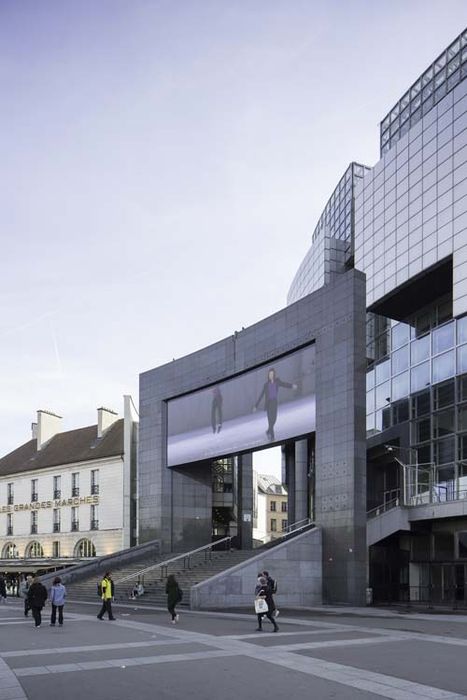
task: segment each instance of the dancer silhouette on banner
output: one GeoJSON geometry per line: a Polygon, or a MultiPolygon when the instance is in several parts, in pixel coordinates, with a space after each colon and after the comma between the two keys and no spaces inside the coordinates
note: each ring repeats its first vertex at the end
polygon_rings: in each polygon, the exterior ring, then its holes
{"type": "Polygon", "coordinates": [[[275,437],[274,432],[274,426],[277,420],[278,406],[278,396],[280,387],[296,390],[298,385],[282,381],[276,376],[276,372],[274,368],[270,368],[268,372],[268,378],[264,385],[261,393],[255,405],[253,410],[256,411],[264,396],[264,407],[267,413],[268,427],[266,434],[270,441],[274,441],[275,437]]]}
{"type": "Polygon", "coordinates": [[[212,390],[211,417],[212,429],[213,433],[219,433],[222,427],[223,420],[222,411],[223,397],[219,387],[215,386],[212,390]]]}

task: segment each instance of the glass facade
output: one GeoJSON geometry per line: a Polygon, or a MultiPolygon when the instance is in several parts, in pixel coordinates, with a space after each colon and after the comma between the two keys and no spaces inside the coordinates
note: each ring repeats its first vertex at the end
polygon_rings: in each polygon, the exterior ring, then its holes
{"type": "Polygon", "coordinates": [[[464,31],[432,64],[393,107],[382,121],[380,125],[380,145],[381,155],[388,151],[406,133],[416,124],[449,92],[467,76],[467,31],[464,31]]]}
{"type": "Polygon", "coordinates": [[[355,163],[351,163],[342,177],[330,198],[320,218],[312,236],[312,245],[295,276],[289,292],[288,299],[289,304],[321,287],[329,282],[333,274],[342,272],[353,253],[354,201],[355,182],[363,177],[365,171],[370,170],[366,166],[355,163]]]}
{"type": "MultiPolygon", "coordinates": [[[[352,176],[353,188],[343,185],[344,212],[351,211],[350,228],[331,229],[330,220],[339,200],[334,192],[312,237],[312,244],[293,281],[287,298],[290,303],[330,281],[327,250],[324,242],[328,236],[345,243],[345,254],[337,273],[352,264],[366,274],[367,292],[367,472],[368,498],[378,512],[387,499],[398,506],[408,484],[415,488],[405,505],[438,504],[467,499],[467,30],[462,32],[400,99],[381,122],[381,158],[373,168],[361,168],[359,176],[352,176]]],[[[370,585],[383,590],[388,580],[379,577],[380,563],[392,559],[386,568],[398,583],[396,600],[421,600],[412,596],[433,595],[439,571],[432,562],[448,561],[448,574],[459,558],[467,558],[467,529],[461,503],[457,503],[457,521],[434,507],[424,524],[426,536],[408,536],[402,545],[397,530],[370,549],[370,585]]],[[[467,583],[461,588],[467,604],[467,583]]]]}

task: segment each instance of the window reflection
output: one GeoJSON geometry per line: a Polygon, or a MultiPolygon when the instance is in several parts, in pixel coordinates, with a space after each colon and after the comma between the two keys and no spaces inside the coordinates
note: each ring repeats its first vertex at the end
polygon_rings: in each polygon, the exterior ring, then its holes
{"type": "Polygon", "coordinates": [[[407,324],[399,323],[392,328],[392,345],[393,349],[396,349],[407,343],[409,339],[410,328],[407,324]]]}
{"type": "Polygon", "coordinates": [[[454,351],[450,351],[433,359],[433,383],[439,382],[451,376],[455,373],[455,360],[454,351]]]}
{"type": "Polygon", "coordinates": [[[430,335],[425,336],[412,342],[411,345],[411,358],[412,364],[416,364],[420,362],[429,358],[430,354],[430,335]]]}
{"type": "Polygon", "coordinates": [[[371,390],[367,392],[366,407],[367,405],[367,413],[369,413],[375,410],[375,390],[371,390]]]}
{"type": "Polygon", "coordinates": [[[413,392],[418,391],[424,388],[430,384],[430,362],[426,362],[415,367],[411,369],[411,391],[413,392]]]}
{"type": "Polygon", "coordinates": [[[457,373],[463,372],[467,372],[467,345],[457,349],[457,373]]]}
{"type": "Polygon", "coordinates": [[[376,388],[376,408],[380,409],[386,406],[390,402],[391,396],[390,398],[391,388],[389,381],[381,385],[376,388]]]}
{"type": "Polygon", "coordinates": [[[467,316],[457,320],[457,340],[459,344],[467,341],[467,316]]]}
{"type": "Polygon", "coordinates": [[[433,330],[432,337],[433,353],[436,354],[442,352],[453,347],[454,345],[454,329],[455,327],[454,322],[433,330]]]}
{"type": "Polygon", "coordinates": [[[392,358],[392,368],[393,374],[397,374],[407,369],[409,364],[409,350],[408,346],[407,346],[400,349],[393,353],[392,358]]]}
{"type": "Polygon", "coordinates": [[[404,397],[409,394],[409,372],[405,372],[392,379],[392,390],[391,399],[396,400],[404,397]]]}
{"type": "Polygon", "coordinates": [[[376,382],[378,384],[390,378],[390,361],[386,360],[376,366],[375,370],[376,382]]]}

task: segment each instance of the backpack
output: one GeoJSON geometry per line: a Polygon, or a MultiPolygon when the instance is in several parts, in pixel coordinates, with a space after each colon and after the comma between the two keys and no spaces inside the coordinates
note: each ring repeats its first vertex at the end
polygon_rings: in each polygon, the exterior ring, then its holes
{"type": "Polygon", "coordinates": [[[100,580],[97,584],[97,594],[100,598],[102,595],[102,587],[101,582],[100,580]]]}
{"type": "Polygon", "coordinates": [[[181,588],[179,586],[177,589],[177,602],[181,602],[183,598],[183,592],[181,588]]]}
{"type": "Polygon", "coordinates": [[[277,580],[273,579],[270,577],[268,582],[272,593],[275,594],[277,593],[277,580]]]}

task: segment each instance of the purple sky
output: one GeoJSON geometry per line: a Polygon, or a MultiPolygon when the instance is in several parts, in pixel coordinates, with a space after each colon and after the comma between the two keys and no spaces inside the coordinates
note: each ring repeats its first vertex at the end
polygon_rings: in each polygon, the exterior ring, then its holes
{"type": "Polygon", "coordinates": [[[283,307],[290,282],[310,242],[311,231],[335,185],[351,159],[372,165],[378,160],[378,123],[408,86],[467,24],[466,0],[336,0],[332,1],[262,0],[168,1],[130,0],[0,0],[1,159],[0,358],[1,413],[0,456],[30,438],[29,427],[39,407],[63,414],[65,430],[95,422],[99,404],[122,410],[122,393],[132,393],[137,403],[138,373],[199,348],[283,307]]]}

